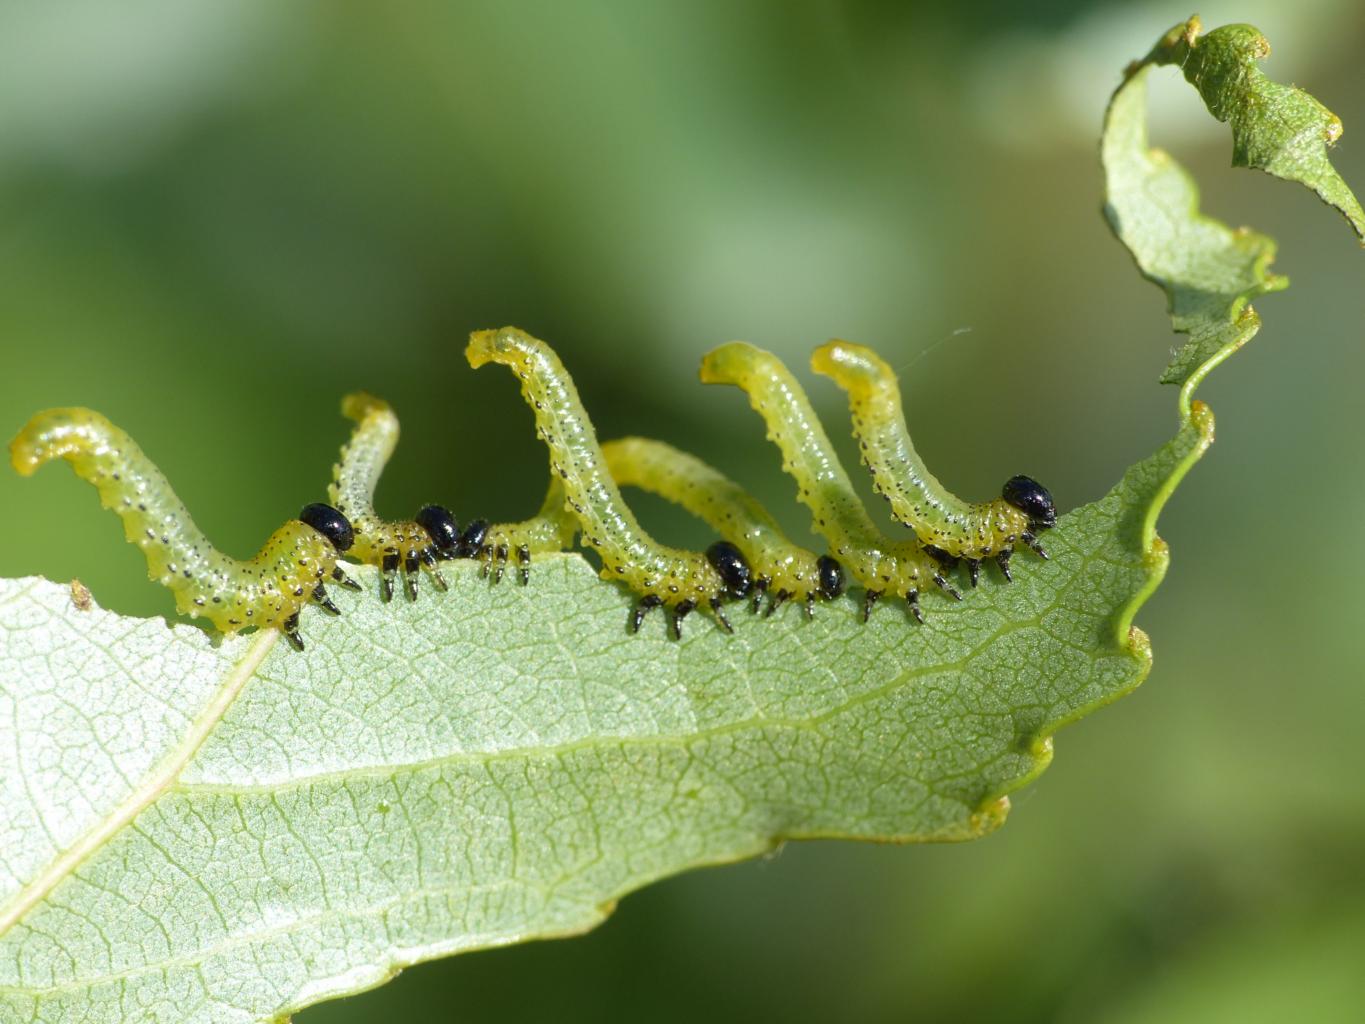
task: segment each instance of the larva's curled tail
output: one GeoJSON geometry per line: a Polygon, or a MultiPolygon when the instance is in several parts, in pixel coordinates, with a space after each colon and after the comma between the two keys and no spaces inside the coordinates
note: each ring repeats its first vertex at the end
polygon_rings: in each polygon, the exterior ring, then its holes
{"type": "Polygon", "coordinates": [[[660,545],[641,528],[608,471],[594,431],[569,374],[548,345],[515,328],[472,333],[465,355],[475,369],[492,361],[507,366],[518,377],[523,397],[534,412],[538,434],[549,448],[551,472],[562,480],[568,506],[578,521],[584,543],[594,548],[603,559],[602,577],[620,580],[641,596],[631,623],[637,628],[646,611],[662,605],[671,610],[673,635],[678,636],[681,618],[700,605],[711,608],[722,625],[729,628],[720,605],[728,598],[742,596],[748,591],[747,566],[742,566],[725,552],[719,567],[704,555],[660,545]]]}
{"type": "Polygon", "coordinates": [[[817,598],[834,599],[844,591],[844,573],[838,562],[827,555],[818,555],[791,542],[765,508],[742,487],[700,459],[663,442],[640,437],[628,437],[603,443],[602,450],[609,471],[618,486],[633,486],[658,495],[685,508],[707,524],[742,553],[753,573],[753,607],[756,611],[763,594],[769,595],[769,614],[789,599],[804,603],[809,615],[817,598]]]}
{"type": "Polygon", "coordinates": [[[814,530],[824,536],[836,555],[865,590],[864,616],[885,591],[903,596],[916,618],[922,618],[919,603],[921,589],[931,583],[955,598],[959,596],[942,575],[942,564],[914,542],[896,542],[884,536],[871,520],[802,389],[785,365],[773,354],[743,342],[731,342],[704,355],[700,373],[702,382],[734,384],[746,392],[753,407],[765,419],[768,439],[774,441],[783,455],[783,469],[797,481],[799,500],[812,511],[814,530]]]}
{"type": "Polygon", "coordinates": [[[80,407],[47,410],[34,416],[9,445],[12,465],[21,475],[30,476],[38,467],[56,457],[67,460],[79,476],[96,486],[104,507],[114,510],[123,520],[127,539],[141,548],[147,560],[150,578],[172,589],[180,612],[206,618],[228,635],[248,626],[280,626],[298,648],[298,612],[310,599],[335,612],[323,583],[336,572],[337,555],[352,543],[351,525],[336,509],[320,504],[307,506],[299,518],[277,529],[255,557],[243,562],[217,551],[199,529],[160,471],[127,434],[98,413],[80,407]]]}
{"type": "Polygon", "coordinates": [[[1006,484],[1001,498],[981,503],[968,503],[951,494],[930,472],[915,449],[906,426],[899,387],[893,370],[870,348],[835,339],[817,349],[812,358],[813,371],[829,377],[847,392],[855,437],[859,440],[863,461],[872,473],[876,490],[887,499],[897,520],[913,529],[922,543],[953,557],[968,559],[974,583],[980,560],[995,557],[1007,571],[1009,555],[1018,541],[1039,550],[1036,533],[1055,524],[1055,509],[1048,491],[1027,477],[1016,477],[1006,484]]]}

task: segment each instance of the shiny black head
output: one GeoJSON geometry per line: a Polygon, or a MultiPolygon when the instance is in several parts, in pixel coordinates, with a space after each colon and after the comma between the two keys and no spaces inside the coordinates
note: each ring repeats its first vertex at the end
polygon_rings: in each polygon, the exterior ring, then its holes
{"type": "Polygon", "coordinates": [[[428,504],[419,509],[415,517],[415,522],[425,530],[441,555],[447,558],[454,558],[459,554],[461,539],[456,519],[448,509],[438,505],[428,504]]]}
{"type": "Polygon", "coordinates": [[[837,560],[828,555],[821,555],[817,562],[820,594],[827,599],[834,599],[841,595],[844,591],[846,583],[843,568],[837,560]]]}
{"type": "Polygon", "coordinates": [[[463,557],[470,558],[474,557],[478,554],[482,547],[489,528],[488,520],[477,519],[470,522],[461,536],[459,545],[460,553],[463,557]]]}
{"type": "Polygon", "coordinates": [[[1002,498],[1008,503],[1026,514],[1029,519],[1031,528],[1034,532],[1056,526],[1056,509],[1051,495],[1043,486],[1027,476],[1014,476],[1007,481],[1002,490],[1002,498]]]}
{"type": "Polygon", "coordinates": [[[304,507],[298,516],[299,520],[323,534],[339,552],[347,551],[354,543],[354,530],[349,520],[337,509],[324,503],[313,503],[304,507]]]}
{"type": "Polygon", "coordinates": [[[716,541],[706,551],[706,558],[722,579],[730,596],[738,598],[748,594],[752,585],[752,575],[750,567],[743,555],[735,545],[727,541],[716,541]]]}

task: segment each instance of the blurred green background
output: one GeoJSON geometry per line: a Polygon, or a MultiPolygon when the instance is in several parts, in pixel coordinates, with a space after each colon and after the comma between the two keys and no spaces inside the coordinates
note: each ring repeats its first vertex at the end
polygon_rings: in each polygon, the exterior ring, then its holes
{"type": "MultiPolygon", "coordinates": [[[[552,342],[574,373],[601,434],[651,433],[696,451],[747,482],[802,536],[806,524],[758,423],[738,394],[694,383],[700,353],[737,336],[776,350],[796,366],[833,334],[873,344],[901,368],[913,433],[932,466],[960,494],[987,495],[1015,471],[1045,479],[1065,509],[1094,499],[1175,429],[1175,391],[1155,384],[1173,340],[1159,291],[1140,279],[1101,221],[1096,142],[1102,108],[1122,66],[1188,13],[1187,2],[940,5],[730,0],[390,4],[94,1],[0,5],[0,428],[12,433],[37,408],[76,403],[100,409],[142,442],[219,546],[242,556],[324,487],[347,426],[337,407],[346,390],[367,388],[395,404],[406,432],[378,500],[394,516],[441,499],[462,517],[520,518],[540,501],[545,463],[509,375],[468,370],[461,353],[468,330],[514,323],[552,342]]],[[[1159,82],[1154,136],[1195,170],[1212,213],[1274,234],[1292,289],[1258,302],[1266,329],[1200,393],[1218,413],[1219,442],[1179,491],[1161,523],[1174,555],[1167,582],[1138,618],[1155,643],[1155,670],[1139,693],[1058,736],[1055,765],[1019,796],[1007,827],[975,845],[903,848],[798,843],[767,860],[680,877],[633,896],[594,934],[423,964],[380,990],[302,1013],[302,1023],[462,1019],[1194,1021],[1361,1020],[1365,998],[1365,809],[1359,546],[1365,261],[1342,222],[1305,191],[1228,167],[1229,139],[1170,71],[1159,82]]],[[[88,486],[59,469],[26,481],[0,471],[0,574],[82,578],[105,607],[145,615],[173,610],[88,486]]],[[[1365,190],[1365,9],[1353,0],[1205,4],[1205,25],[1252,20],[1276,47],[1266,71],[1310,89],[1347,124],[1336,162],[1350,183],[1365,190]]],[[[699,527],[642,498],[644,519],[669,541],[700,542],[699,527]]],[[[852,460],[840,392],[808,377],[818,407],[852,460]]]]}

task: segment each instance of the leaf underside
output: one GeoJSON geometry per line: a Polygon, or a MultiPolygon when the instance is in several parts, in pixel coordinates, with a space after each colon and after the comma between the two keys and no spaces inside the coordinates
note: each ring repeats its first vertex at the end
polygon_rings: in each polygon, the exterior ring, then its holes
{"type": "Polygon", "coordinates": [[[305,612],[306,654],[290,652],[272,632],[215,644],[198,629],[106,613],[84,591],[34,579],[0,581],[0,1020],[231,1024],[279,1019],[311,1003],[376,985],[405,965],[449,953],[582,931],[602,920],[619,897],[669,873],[756,855],[789,838],[838,837],[895,842],[969,840],[1002,823],[1011,793],[1046,767],[1055,730],[1137,687],[1150,665],[1149,646],[1131,620],[1167,568],[1155,517],[1179,480],[1213,440],[1213,415],[1189,396],[1205,372],[1255,333],[1249,298],[1283,285],[1265,272],[1274,245],[1199,216],[1187,175],[1146,148],[1141,68],[1116,93],[1104,141],[1110,219],[1144,271],[1169,291],[1177,325],[1193,336],[1167,376],[1184,382],[1179,433],[1100,500],[1069,513],[1046,538],[1052,561],[1020,555],[1012,585],[991,574],[959,604],[928,598],[924,627],[887,602],[863,625],[854,595],[821,607],[810,622],[793,606],[764,621],[736,611],[733,638],[695,617],[681,643],[665,639],[661,620],[632,638],[624,629],[632,599],[573,554],[539,559],[529,586],[487,584],[469,562],[448,565],[451,593],[380,604],[372,570],[358,570],[365,592],[337,594],[341,618],[305,612]]]}
{"type": "MultiPolygon", "coordinates": [[[[306,654],[277,645],[186,767],[129,825],[97,848],[0,940],[0,1020],[124,1019],[127,1006],[147,1007],[148,1020],[253,1021],[378,982],[398,967],[442,953],[580,931],[595,925],[622,894],[689,867],[753,856],[788,838],[843,837],[886,841],[957,840],[980,836],[1004,820],[1008,794],[1046,766],[1053,730],[1136,687],[1149,666],[1145,640],[1128,626],[1129,607],[1165,566],[1143,541],[1147,509],[1207,439],[1192,427],[1130,473],[1108,497],[1068,515],[1050,536],[1051,562],[1020,559],[1012,586],[992,577],[960,604],[934,600],[925,628],[888,604],[865,626],[851,597],[821,608],[810,622],[793,606],[771,620],[738,616],[734,638],[699,620],[678,644],[656,629],[626,634],[630,595],[601,581],[576,554],[541,559],[528,586],[486,584],[469,564],[453,565],[451,593],[385,606],[373,594],[374,574],[360,569],[366,593],[342,595],[342,618],[305,613],[306,654]]],[[[18,763],[3,763],[4,897],[118,802],[179,738],[184,722],[253,642],[243,637],[214,648],[200,631],[73,607],[70,590],[42,580],[0,584],[1,696],[19,727],[18,763]]]]}

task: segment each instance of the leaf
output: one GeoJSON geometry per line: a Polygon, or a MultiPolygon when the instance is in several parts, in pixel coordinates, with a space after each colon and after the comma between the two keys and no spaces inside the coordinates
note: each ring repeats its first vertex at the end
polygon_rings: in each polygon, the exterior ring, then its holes
{"type": "Polygon", "coordinates": [[[1224,26],[1201,37],[1198,17],[1169,30],[1145,58],[1129,67],[1107,113],[1101,153],[1106,177],[1106,214],[1115,233],[1130,251],[1143,274],[1166,291],[1174,329],[1191,337],[1174,355],[1161,380],[1183,385],[1198,368],[1210,369],[1215,354],[1228,355],[1259,331],[1260,318],[1248,303],[1260,295],[1287,287],[1288,279],[1267,271],[1277,249],[1272,239],[1246,228],[1233,229],[1198,212],[1198,189],[1189,174],[1164,151],[1149,148],[1146,125],[1146,80],[1152,66],[1177,65],[1201,94],[1211,114],[1233,127],[1234,166],[1251,167],[1306,185],[1346,217],[1359,237],[1365,238],[1365,212],[1328,161],[1327,148],[1343,134],[1340,120],[1305,92],[1269,81],[1254,63],[1269,54],[1269,44],[1255,28],[1245,25],[1224,26]]]}
{"type": "Polygon", "coordinates": [[[1010,794],[1046,767],[1055,730],[1136,688],[1150,667],[1150,646],[1132,618],[1163,577],[1168,559],[1155,519],[1177,484],[1213,440],[1213,414],[1191,396],[1200,379],[1255,331],[1248,297],[1268,288],[1269,243],[1198,218],[1184,172],[1146,151],[1139,72],[1116,94],[1104,148],[1113,221],[1147,273],[1166,284],[1205,354],[1183,379],[1179,433],[1102,498],[1063,517],[1047,538],[1051,562],[1020,556],[1014,585],[990,577],[959,606],[935,599],[923,628],[890,606],[862,625],[851,597],[824,606],[812,622],[791,606],[771,620],[742,617],[732,638],[699,621],[678,644],[656,629],[632,638],[624,629],[632,599],[571,554],[540,559],[529,587],[487,585],[468,562],[450,565],[451,593],[381,605],[373,572],[361,569],[364,594],[339,594],[340,619],[305,612],[306,654],[291,653],[273,631],[216,644],[198,630],[103,612],[85,589],[36,580],[0,581],[0,1020],[160,1021],[188,1024],[274,1020],[315,1002],[378,984],[404,965],[455,952],[578,932],[598,924],[622,895],[676,871],[756,855],[789,838],[838,837],[897,842],[972,839],[1000,826],[1010,794]]]}
{"type": "Polygon", "coordinates": [[[1068,515],[1050,536],[1053,561],[1019,560],[1016,584],[990,579],[959,606],[936,600],[927,628],[888,605],[863,626],[849,597],[806,621],[795,607],[769,620],[743,617],[733,638],[700,621],[676,644],[659,629],[626,635],[630,598],[571,554],[539,561],[529,587],[480,581],[471,563],[453,563],[452,593],[384,606],[374,595],[374,574],[360,570],[366,593],[341,595],[343,617],[304,613],[308,652],[298,656],[268,633],[215,645],[199,630],[75,607],[69,589],[37,579],[0,582],[0,883],[0,1020],[258,1021],[379,982],[402,965],[451,952],[580,931],[597,924],[621,895],[672,872],[759,854],[787,838],[840,837],[893,841],[970,839],[1001,824],[1011,792],[1044,768],[1055,729],[1138,686],[1150,662],[1145,638],[1130,626],[1132,612],[1165,569],[1165,549],[1151,537],[1154,511],[1212,435],[1206,421],[1190,425],[1102,500],[1068,515]]]}

